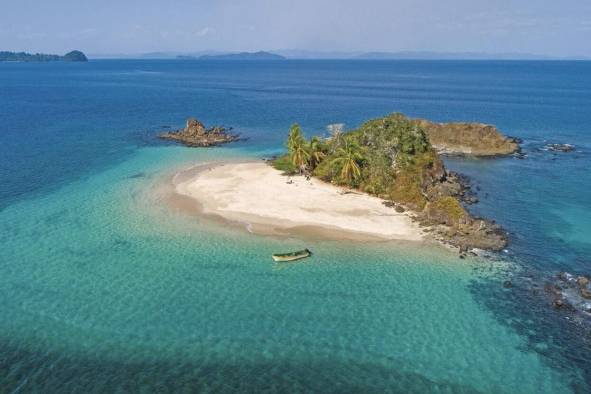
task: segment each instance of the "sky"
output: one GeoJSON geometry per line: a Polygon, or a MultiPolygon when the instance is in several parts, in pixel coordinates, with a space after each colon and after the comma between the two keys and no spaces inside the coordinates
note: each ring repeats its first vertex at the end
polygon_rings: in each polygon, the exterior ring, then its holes
{"type": "Polygon", "coordinates": [[[290,49],[321,51],[390,51],[484,52],[489,53],[529,53],[553,56],[591,56],[591,0],[278,0],[35,0],[0,0],[0,50],[61,53],[76,49],[95,54],[134,54],[152,52],[244,51],[290,49]]]}

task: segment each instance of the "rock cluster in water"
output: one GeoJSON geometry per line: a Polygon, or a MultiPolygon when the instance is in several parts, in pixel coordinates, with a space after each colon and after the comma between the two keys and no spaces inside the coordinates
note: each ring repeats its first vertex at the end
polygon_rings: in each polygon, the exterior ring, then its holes
{"type": "Polygon", "coordinates": [[[552,144],[548,144],[545,146],[545,150],[549,151],[558,152],[571,152],[575,150],[575,146],[570,144],[550,143],[552,144]]]}
{"type": "Polygon", "coordinates": [[[173,140],[182,143],[187,146],[194,147],[205,147],[216,146],[227,143],[236,141],[240,139],[239,135],[229,133],[230,130],[225,128],[216,126],[208,129],[201,122],[194,118],[189,118],[184,129],[169,132],[165,132],[159,135],[159,138],[173,140]]]}
{"type": "Polygon", "coordinates": [[[557,309],[564,309],[574,311],[581,311],[591,315],[591,282],[588,276],[575,276],[567,272],[562,272],[557,275],[555,282],[546,284],[545,291],[551,296],[553,306],[557,309]]]}

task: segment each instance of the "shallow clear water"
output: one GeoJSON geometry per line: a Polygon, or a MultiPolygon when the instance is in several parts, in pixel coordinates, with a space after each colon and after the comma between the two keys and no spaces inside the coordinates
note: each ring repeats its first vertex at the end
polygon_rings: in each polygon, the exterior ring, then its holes
{"type": "Polygon", "coordinates": [[[589,157],[591,116],[583,108],[590,105],[588,63],[466,62],[358,62],[202,63],[187,61],[98,61],[83,65],[0,64],[1,165],[0,210],[0,391],[178,391],[211,390],[362,392],[585,392],[588,388],[588,349],[583,337],[538,300],[500,286],[507,276],[535,270],[540,276],[558,269],[586,271],[589,247],[589,157]],[[506,133],[524,137],[528,160],[449,160],[448,166],[471,175],[480,189],[481,203],[472,209],[501,222],[513,235],[507,260],[462,260],[441,248],[392,243],[352,243],[261,237],[172,210],[163,201],[158,187],[179,168],[215,160],[258,157],[278,152],[289,123],[299,120],[307,130],[321,131],[327,123],[344,122],[353,127],[362,120],[394,111],[440,120],[463,119],[497,123],[506,133]],[[179,126],[187,115],[232,126],[251,139],[226,148],[194,150],[155,142],[155,132],[165,125],[179,126]],[[282,268],[269,260],[271,252],[305,246],[315,251],[314,259],[282,268]],[[578,144],[579,153],[557,156],[536,149],[547,139],[578,144]]]}

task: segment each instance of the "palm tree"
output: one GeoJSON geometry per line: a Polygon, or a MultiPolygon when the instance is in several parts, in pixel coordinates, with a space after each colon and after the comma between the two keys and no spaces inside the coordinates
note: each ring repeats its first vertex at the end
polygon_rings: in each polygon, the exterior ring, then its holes
{"type": "Polygon", "coordinates": [[[330,141],[330,147],[331,153],[333,153],[344,144],[344,137],[343,132],[344,124],[330,124],[327,128],[331,136],[327,139],[330,141]]]}
{"type": "Polygon", "coordinates": [[[309,162],[310,155],[306,148],[307,148],[307,143],[304,137],[302,136],[300,126],[295,123],[291,128],[289,134],[287,144],[288,149],[291,161],[292,164],[300,170],[300,174],[304,172],[309,162]]]}
{"type": "Polygon", "coordinates": [[[291,127],[288,135],[287,144],[288,151],[291,153],[293,150],[294,145],[296,145],[303,137],[301,133],[301,129],[299,125],[294,123],[291,127]]]}
{"type": "Polygon", "coordinates": [[[309,146],[310,160],[310,167],[315,168],[326,156],[324,145],[319,137],[316,136],[311,139],[309,146]]]}
{"type": "Polygon", "coordinates": [[[337,152],[337,157],[330,164],[340,166],[341,170],[340,177],[350,185],[352,184],[352,181],[357,179],[361,174],[361,170],[359,164],[359,162],[363,160],[363,156],[361,155],[359,147],[355,144],[345,140],[345,146],[338,149],[337,152]]]}

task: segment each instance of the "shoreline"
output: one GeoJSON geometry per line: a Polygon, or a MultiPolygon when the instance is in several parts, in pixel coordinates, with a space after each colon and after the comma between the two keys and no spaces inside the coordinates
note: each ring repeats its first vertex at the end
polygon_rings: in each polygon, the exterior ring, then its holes
{"type": "Polygon", "coordinates": [[[236,162],[229,161],[205,164],[178,171],[172,178],[172,192],[167,200],[168,204],[177,209],[190,214],[210,217],[241,228],[255,234],[273,236],[293,236],[316,239],[386,242],[390,241],[423,242],[427,240],[427,234],[412,218],[410,212],[398,213],[382,204],[383,200],[363,193],[332,185],[313,178],[307,180],[302,176],[286,176],[266,163],[258,161],[236,162]]]}

